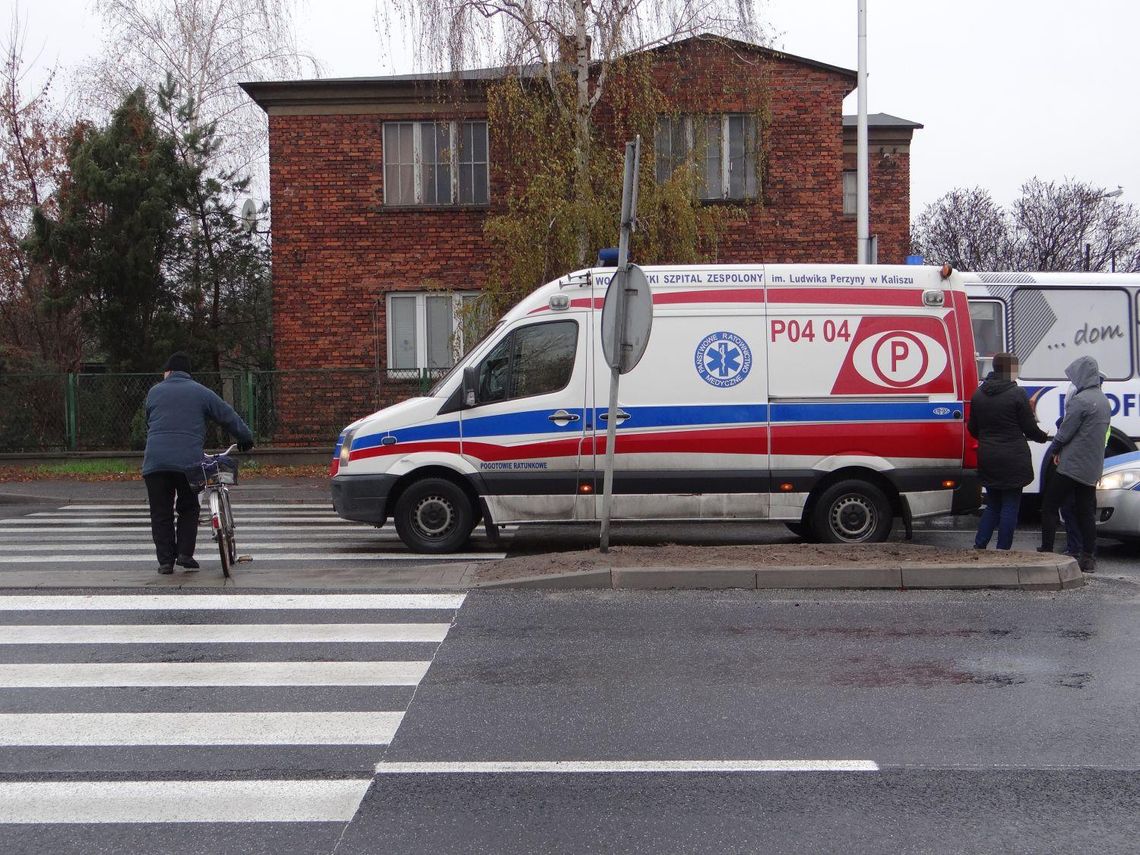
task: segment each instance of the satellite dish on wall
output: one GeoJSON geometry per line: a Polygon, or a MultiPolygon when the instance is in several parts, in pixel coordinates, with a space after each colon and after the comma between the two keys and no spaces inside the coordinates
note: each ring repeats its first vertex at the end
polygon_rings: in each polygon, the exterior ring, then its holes
{"type": "Polygon", "coordinates": [[[247,198],[242,206],[241,213],[241,219],[244,231],[251,234],[255,229],[257,224],[257,206],[252,198],[247,198]]]}

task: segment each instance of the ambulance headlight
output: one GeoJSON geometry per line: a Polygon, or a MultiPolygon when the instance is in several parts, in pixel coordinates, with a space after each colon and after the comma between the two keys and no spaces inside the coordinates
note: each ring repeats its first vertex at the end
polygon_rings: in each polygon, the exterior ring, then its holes
{"type": "Polygon", "coordinates": [[[355,431],[349,430],[344,435],[339,456],[339,467],[342,469],[348,466],[350,459],[351,445],[355,431]]]}
{"type": "Polygon", "coordinates": [[[1130,490],[1140,486],[1140,470],[1134,469],[1127,469],[1114,472],[1104,476],[1097,483],[1097,490],[1130,490]]]}

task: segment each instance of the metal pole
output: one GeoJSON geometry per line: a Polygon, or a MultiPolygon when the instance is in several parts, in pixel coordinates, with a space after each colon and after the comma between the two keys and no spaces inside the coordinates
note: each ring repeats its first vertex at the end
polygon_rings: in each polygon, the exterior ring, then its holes
{"type": "MultiPolygon", "coordinates": [[[[618,339],[612,351],[611,375],[607,416],[606,445],[600,542],[600,552],[608,553],[613,481],[614,455],[616,440],[619,378],[624,352],[624,335],[626,302],[625,295],[620,293],[616,302],[615,335],[618,339]]],[[[637,185],[640,151],[640,135],[633,142],[627,143],[626,148],[617,268],[615,274],[628,271],[629,238],[633,229],[636,210],[637,185]]]]}
{"type": "Polygon", "coordinates": [[[858,0],[858,55],[857,78],[857,101],[858,107],[857,126],[857,260],[859,264],[868,264],[869,231],[868,131],[867,122],[867,51],[866,0],[858,0]]]}
{"type": "Polygon", "coordinates": [[[70,451],[76,451],[78,446],[77,406],[78,390],[78,376],[74,373],[68,373],[66,381],[65,402],[65,412],[67,443],[70,451]]]}

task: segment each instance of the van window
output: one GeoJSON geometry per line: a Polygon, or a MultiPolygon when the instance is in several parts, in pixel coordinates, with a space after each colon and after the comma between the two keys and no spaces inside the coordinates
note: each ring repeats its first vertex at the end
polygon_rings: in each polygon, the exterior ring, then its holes
{"type": "Polygon", "coordinates": [[[969,308],[976,353],[980,358],[991,358],[997,353],[1004,351],[1004,315],[1003,306],[1000,302],[991,300],[969,300],[969,308]]]}
{"type": "Polygon", "coordinates": [[[535,324],[516,329],[495,346],[479,365],[478,400],[480,404],[552,393],[563,389],[568,383],[572,374],[577,347],[578,325],[573,319],[535,324]]]}
{"type": "Polygon", "coordinates": [[[1101,373],[1111,380],[1126,380],[1132,376],[1132,329],[1130,300],[1126,291],[1112,288],[1083,288],[1020,288],[1014,291],[1011,300],[1014,334],[1013,346],[1021,364],[1021,376],[1027,380],[1064,380],[1066,367],[1079,356],[1092,356],[1097,360],[1101,373]]]}

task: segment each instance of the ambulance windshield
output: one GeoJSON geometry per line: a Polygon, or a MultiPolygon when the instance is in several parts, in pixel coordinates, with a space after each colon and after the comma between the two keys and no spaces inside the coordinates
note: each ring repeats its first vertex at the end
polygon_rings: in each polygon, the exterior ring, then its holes
{"type": "Polygon", "coordinates": [[[491,327],[485,335],[459,359],[456,363],[428,392],[428,397],[435,397],[441,394],[443,390],[454,376],[461,371],[466,364],[471,361],[472,357],[483,350],[484,346],[493,335],[498,332],[503,325],[501,320],[491,327]]]}

